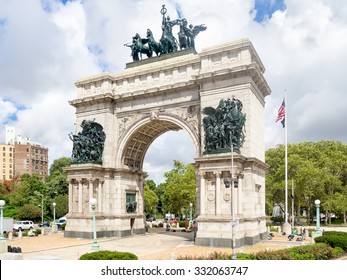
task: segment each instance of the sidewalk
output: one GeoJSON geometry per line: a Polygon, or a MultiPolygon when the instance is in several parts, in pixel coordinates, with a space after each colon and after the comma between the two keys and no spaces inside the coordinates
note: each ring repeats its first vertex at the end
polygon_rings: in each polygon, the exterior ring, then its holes
{"type": "MultiPolygon", "coordinates": [[[[129,237],[117,238],[100,238],[97,240],[101,250],[109,250],[134,253],[142,260],[167,260],[174,259],[179,256],[205,256],[215,251],[231,253],[231,248],[223,248],[196,246],[192,241],[191,234],[167,234],[163,231],[157,231],[141,235],[134,235],[129,237]]],[[[87,253],[91,252],[92,239],[65,238],[62,231],[54,234],[42,235],[34,237],[24,237],[10,241],[8,245],[15,247],[21,247],[24,260],[41,260],[45,259],[58,260],[78,260],[81,255],[87,253]]],[[[265,241],[252,246],[245,246],[236,250],[238,252],[242,252],[247,253],[265,250],[274,250],[311,243],[309,239],[304,242],[288,241],[287,237],[277,234],[272,240],[265,241]]]]}

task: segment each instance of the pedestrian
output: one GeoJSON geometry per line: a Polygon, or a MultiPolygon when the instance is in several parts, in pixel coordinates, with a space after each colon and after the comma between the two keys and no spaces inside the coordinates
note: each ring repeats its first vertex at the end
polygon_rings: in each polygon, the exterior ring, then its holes
{"type": "Polygon", "coordinates": [[[302,226],[302,237],[304,241],[305,239],[306,230],[305,226],[302,226]]]}

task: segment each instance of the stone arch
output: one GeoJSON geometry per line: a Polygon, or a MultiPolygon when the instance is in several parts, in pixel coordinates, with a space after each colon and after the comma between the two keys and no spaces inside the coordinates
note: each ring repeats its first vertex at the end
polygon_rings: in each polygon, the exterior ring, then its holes
{"type": "Polygon", "coordinates": [[[158,137],[166,132],[175,130],[177,131],[183,129],[190,135],[195,149],[195,154],[197,158],[199,156],[200,148],[199,139],[197,134],[193,128],[179,116],[168,114],[162,114],[155,117],[148,116],[134,123],[127,131],[120,140],[117,149],[116,161],[116,166],[128,167],[133,170],[142,170],[145,155],[152,142],[158,137]]]}
{"type": "Polygon", "coordinates": [[[152,142],[160,135],[171,130],[185,130],[190,135],[195,149],[196,189],[195,214],[199,229],[195,241],[197,245],[230,247],[233,238],[236,247],[254,244],[266,238],[265,193],[265,171],[264,114],[265,98],[271,91],[263,75],[265,69],[252,44],[247,38],[206,49],[200,53],[190,52],[179,52],[162,56],[157,60],[148,59],[134,64],[129,64],[123,72],[112,74],[104,73],[77,81],[77,97],[69,103],[76,108],[76,123],[81,123],[85,120],[95,120],[103,127],[106,137],[104,145],[102,162],[78,163],[67,169],[69,182],[69,211],[64,235],[70,237],[93,238],[91,209],[82,206],[87,203],[86,198],[97,196],[96,230],[98,237],[124,236],[145,233],[144,192],[144,181],[147,175],[142,169],[145,155],[152,142]],[[238,154],[216,142],[215,138],[222,139],[217,124],[204,125],[204,119],[215,112],[222,100],[229,100],[235,97],[239,101],[246,116],[244,143],[238,154]],[[238,188],[227,186],[226,181],[237,182],[238,188]],[[206,146],[207,140],[214,144],[212,153],[206,146]],[[232,234],[230,223],[232,216],[235,216],[232,234]],[[126,208],[132,203],[131,212],[126,208]],[[206,137],[207,127],[211,135],[206,137]]]}

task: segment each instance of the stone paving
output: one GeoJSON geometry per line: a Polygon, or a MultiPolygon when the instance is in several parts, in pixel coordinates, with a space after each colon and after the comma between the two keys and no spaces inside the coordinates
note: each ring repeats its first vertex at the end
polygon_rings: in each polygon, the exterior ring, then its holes
{"type": "MultiPolygon", "coordinates": [[[[205,256],[215,251],[231,253],[231,248],[221,248],[197,246],[192,242],[192,233],[167,233],[162,229],[157,229],[151,231],[145,235],[134,235],[129,237],[117,238],[99,238],[97,241],[101,250],[111,250],[135,253],[141,260],[168,260],[177,258],[179,256],[205,256]]],[[[61,232],[33,237],[23,237],[10,241],[9,245],[15,247],[21,247],[23,254],[23,260],[29,260],[53,259],[60,260],[77,260],[83,254],[91,251],[92,240],[88,239],[65,238],[61,232]]],[[[310,240],[305,240],[305,242],[289,241],[286,236],[281,236],[279,233],[275,233],[275,237],[271,240],[264,241],[253,246],[246,246],[237,249],[237,252],[243,252],[247,253],[264,250],[273,250],[306,244],[310,244],[310,240]]]]}

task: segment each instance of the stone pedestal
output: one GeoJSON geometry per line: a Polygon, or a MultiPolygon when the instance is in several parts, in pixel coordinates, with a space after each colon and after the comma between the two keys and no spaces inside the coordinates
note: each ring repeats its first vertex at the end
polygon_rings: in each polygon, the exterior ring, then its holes
{"type": "Polygon", "coordinates": [[[51,229],[51,233],[57,233],[58,231],[58,226],[55,224],[53,224],[51,229]]]}
{"type": "Polygon", "coordinates": [[[23,254],[21,253],[0,253],[0,260],[23,260],[23,254]]]}
{"type": "Polygon", "coordinates": [[[118,171],[114,169],[107,168],[94,164],[82,164],[80,165],[74,165],[67,169],[69,181],[69,212],[67,215],[67,222],[64,233],[65,237],[86,238],[93,239],[93,229],[92,210],[89,201],[91,197],[95,198],[97,202],[95,212],[97,237],[116,237],[128,236],[134,234],[145,234],[145,217],[143,211],[143,174],[139,172],[118,171]],[[136,201],[136,212],[130,213],[127,212],[126,201],[127,194],[133,194],[136,201]]]}
{"type": "Polygon", "coordinates": [[[235,246],[240,247],[246,245],[251,245],[267,239],[267,234],[265,210],[265,190],[264,186],[265,170],[266,165],[252,159],[249,159],[237,154],[233,155],[234,169],[234,173],[238,173],[238,188],[227,187],[224,183],[224,178],[230,178],[231,170],[230,154],[226,156],[217,155],[196,159],[199,171],[198,176],[199,192],[200,204],[198,205],[199,215],[197,219],[198,225],[197,235],[195,244],[198,245],[218,247],[231,247],[233,237],[232,226],[234,224],[235,246]],[[232,212],[234,210],[234,222],[232,212]]]}
{"type": "Polygon", "coordinates": [[[2,239],[1,241],[0,239],[0,254],[5,253],[9,252],[8,251],[8,246],[7,248],[8,244],[8,241],[6,239],[2,239]]]}
{"type": "Polygon", "coordinates": [[[285,232],[287,236],[288,235],[291,234],[291,225],[287,222],[283,224],[282,227],[282,232],[285,232]]]}

